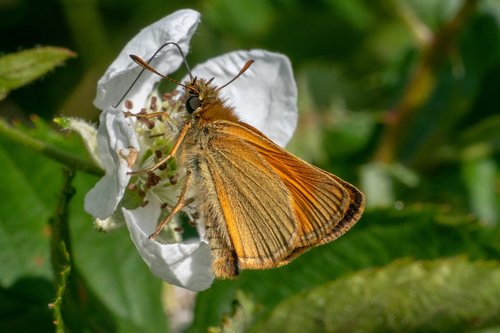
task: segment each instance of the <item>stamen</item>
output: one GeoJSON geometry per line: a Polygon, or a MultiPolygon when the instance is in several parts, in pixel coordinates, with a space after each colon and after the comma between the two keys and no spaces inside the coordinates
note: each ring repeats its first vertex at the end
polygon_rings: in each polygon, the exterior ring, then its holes
{"type": "Polygon", "coordinates": [[[157,98],[156,96],[152,96],[151,98],[150,105],[150,109],[154,111],[158,110],[157,109],[157,98]]]}
{"type": "Polygon", "coordinates": [[[165,134],[163,131],[162,133],[151,135],[150,134],[149,138],[154,138],[164,136],[165,134]]]}

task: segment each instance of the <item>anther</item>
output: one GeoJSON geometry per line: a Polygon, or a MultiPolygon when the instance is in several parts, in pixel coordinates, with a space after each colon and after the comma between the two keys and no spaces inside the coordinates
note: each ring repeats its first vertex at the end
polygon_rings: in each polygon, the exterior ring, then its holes
{"type": "Polygon", "coordinates": [[[157,175],[153,172],[148,172],[147,175],[148,175],[146,183],[146,187],[150,188],[151,187],[156,185],[161,181],[161,177],[157,175]]]}
{"type": "Polygon", "coordinates": [[[125,103],[125,107],[130,110],[133,109],[133,102],[130,100],[126,100],[125,103]]]}
{"type": "Polygon", "coordinates": [[[145,123],[149,130],[151,130],[155,127],[155,123],[152,121],[148,119],[143,119],[144,123],[145,123]]]}

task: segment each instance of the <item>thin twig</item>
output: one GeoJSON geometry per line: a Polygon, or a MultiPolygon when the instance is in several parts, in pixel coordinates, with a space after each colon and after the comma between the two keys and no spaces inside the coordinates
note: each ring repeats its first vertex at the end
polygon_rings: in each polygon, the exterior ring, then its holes
{"type": "Polygon", "coordinates": [[[424,47],[431,41],[433,37],[433,33],[429,27],[423,22],[413,10],[411,6],[406,1],[398,0],[394,0],[390,2],[396,15],[400,17],[401,21],[405,24],[414,37],[416,41],[419,48],[424,47]]]}
{"type": "Polygon", "coordinates": [[[85,172],[93,175],[100,176],[104,175],[104,171],[92,162],[75,155],[69,153],[47,143],[32,137],[21,131],[7,124],[4,120],[0,119],[0,135],[23,145],[28,148],[62,164],[67,167],[73,169],[85,172]]]}
{"type": "Polygon", "coordinates": [[[435,86],[436,80],[436,71],[441,62],[447,58],[454,45],[455,39],[469,16],[473,13],[479,0],[464,0],[463,5],[453,17],[436,32],[426,45],[421,48],[422,52],[420,60],[416,66],[403,94],[392,110],[389,110],[385,116],[385,127],[374,158],[376,162],[391,163],[396,159],[398,145],[402,140],[405,133],[405,126],[418,109],[428,100],[435,86]]]}

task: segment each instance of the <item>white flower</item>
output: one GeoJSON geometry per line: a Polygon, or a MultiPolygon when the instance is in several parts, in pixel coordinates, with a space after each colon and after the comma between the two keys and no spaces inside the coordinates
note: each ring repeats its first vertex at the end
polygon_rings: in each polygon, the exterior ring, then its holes
{"type": "MultiPolygon", "coordinates": [[[[182,241],[177,232],[165,244],[147,238],[155,229],[162,213],[162,204],[174,205],[181,184],[174,185],[167,173],[152,181],[138,175],[134,184],[148,189],[139,193],[143,204],[131,206],[126,194],[133,191],[127,190],[132,177],[128,174],[132,169],[138,170],[154,163],[155,153],[159,151],[167,155],[170,143],[169,137],[160,133],[169,132],[167,120],[153,120],[157,134],[152,136],[147,124],[134,117],[126,117],[124,111],[135,113],[161,99],[156,95],[155,86],[161,79],[158,75],[145,71],[125,98],[133,103],[133,108],[127,110],[125,101],[114,107],[138,75],[140,68],[128,57],[131,53],[148,60],[165,42],[176,42],[187,55],[190,40],[200,20],[200,14],[192,10],[180,10],[145,28],[128,43],[98,83],[97,94],[94,104],[103,110],[96,136],[97,147],[88,149],[97,153],[96,158],[106,171],[105,175],[85,197],[85,209],[105,226],[118,220],[124,219],[139,253],[155,275],[170,283],[195,291],[204,290],[210,286],[214,277],[211,267],[210,250],[203,233],[203,221],[199,219],[199,238],[182,241]]],[[[229,81],[238,73],[247,60],[252,59],[256,62],[238,79],[223,89],[221,93],[235,109],[242,120],[256,127],[278,144],[284,146],[292,135],[296,125],[297,114],[296,99],[297,93],[290,63],[286,56],[261,50],[232,52],[210,60],[192,69],[193,77],[214,78],[214,83],[219,86],[229,81]]],[[[161,50],[150,64],[161,73],[167,75],[179,68],[183,60],[176,47],[168,46],[161,50]]],[[[183,107],[172,98],[164,101],[164,107],[175,111],[183,107]]],[[[176,226],[177,221],[170,221],[171,229],[176,226]]],[[[187,213],[192,215],[193,211],[188,209],[187,213]]]]}

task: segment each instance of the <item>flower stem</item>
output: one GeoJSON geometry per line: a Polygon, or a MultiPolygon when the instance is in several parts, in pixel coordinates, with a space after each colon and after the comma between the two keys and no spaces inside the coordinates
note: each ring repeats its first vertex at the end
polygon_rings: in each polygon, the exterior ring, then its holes
{"type": "Polygon", "coordinates": [[[75,174],[74,170],[64,169],[64,185],[57,208],[56,214],[50,221],[52,231],[51,244],[51,258],[52,266],[55,278],[56,288],[56,293],[54,301],[48,305],[53,312],[54,324],[56,328],[56,332],[60,333],[65,332],[65,327],[63,319],[62,310],[63,299],[66,289],[68,279],[72,269],[72,261],[71,248],[68,225],[69,203],[75,192],[71,184],[75,174]]]}
{"type": "Polygon", "coordinates": [[[71,169],[78,170],[97,176],[102,176],[105,172],[93,163],[76,155],[70,154],[63,150],[30,136],[15,128],[7,124],[4,120],[0,119],[0,135],[23,145],[28,148],[60,163],[71,169]]]}

